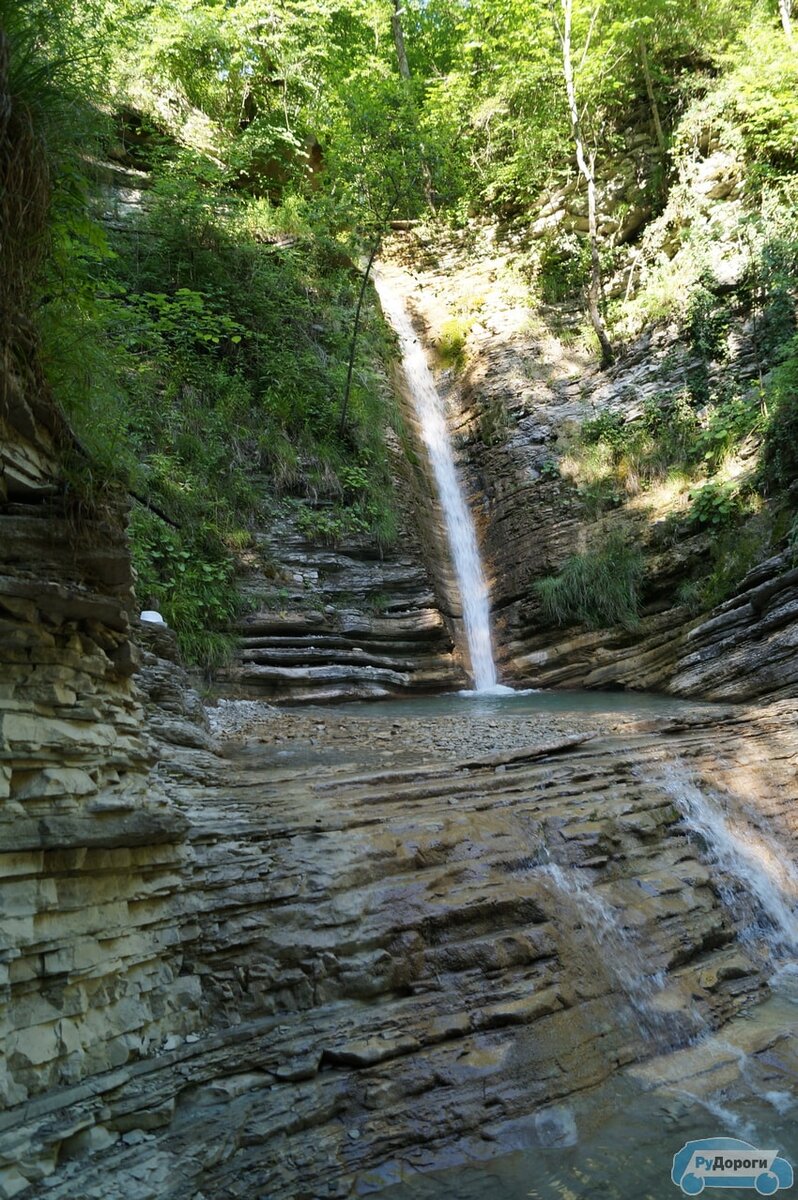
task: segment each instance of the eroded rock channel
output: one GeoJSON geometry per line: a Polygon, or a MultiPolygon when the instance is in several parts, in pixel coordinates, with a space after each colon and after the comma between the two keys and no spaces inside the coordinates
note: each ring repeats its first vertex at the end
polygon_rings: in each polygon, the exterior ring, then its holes
{"type": "MultiPolygon", "coordinates": [[[[4,1190],[70,1197],[311,1197],[365,1195],[526,1195],[536,1177],[544,1197],[574,1169],[603,1178],[591,1155],[574,1158],[574,1148],[610,1124],[613,1104],[629,1103],[655,1121],[662,1163],[669,1163],[684,1125],[706,1133],[713,1106],[767,1106],[770,1092],[787,1109],[798,1062],[789,997],[773,975],[795,947],[793,873],[767,857],[777,835],[787,864],[795,841],[795,703],[783,702],[756,710],[677,706],[667,713],[502,711],[499,700],[485,712],[414,715],[401,704],[374,709],[269,713],[257,706],[222,705],[222,755],[190,742],[191,713],[160,727],[174,741],[157,774],[174,821],[165,845],[107,863],[131,913],[145,903],[152,955],[163,964],[149,984],[152,1012],[175,975],[194,1008],[139,1031],[139,1050],[69,1082],[69,1048],[63,1031],[48,1091],[40,1095],[41,1066],[12,1051],[6,1060],[12,1086],[30,1093],[1,1117],[0,1155],[19,1164],[18,1190],[7,1167],[4,1190]],[[752,855],[748,875],[698,827],[689,803],[696,790],[752,855]],[[143,902],[143,879],[160,878],[143,902]]],[[[46,998],[53,1020],[74,976],[89,982],[96,968],[74,951],[86,942],[75,923],[60,932],[76,961],[46,998]]],[[[667,1195],[672,1185],[649,1154],[652,1191],[618,1193],[667,1195]]],[[[763,1136],[786,1119],[772,1102],[763,1136]]],[[[50,952],[41,934],[27,961],[50,952]]]]}

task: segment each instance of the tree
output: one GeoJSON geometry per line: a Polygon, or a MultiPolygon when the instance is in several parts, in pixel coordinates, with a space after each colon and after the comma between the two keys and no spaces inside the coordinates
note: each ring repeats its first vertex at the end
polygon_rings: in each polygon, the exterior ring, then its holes
{"type": "Polygon", "coordinates": [[[411,76],[405,45],[401,18],[402,14],[401,0],[392,0],[393,6],[391,16],[391,25],[393,38],[396,51],[399,73],[405,79],[409,80],[411,76]]]}
{"type": "MultiPolygon", "coordinates": [[[[560,0],[562,11],[562,23],[554,16],[562,51],[562,67],[571,124],[571,130],[578,166],[587,186],[590,256],[590,276],[586,294],[589,316],[600,345],[603,365],[611,365],[615,356],[600,310],[601,280],[597,218],[595,172],[596,150],[586,151],[575,83],[572,55],[572,24],[573,0],[560,0]]],[[[584,51],[586,55],[598,10],[594,9],[584,51]]]]}
{"type": "Polygon", "coordinates": [[[362,308],[372,268],[383,241],[384,233],[390,219],[390,214],[393,210],[398,199],[398,194],[395,199],[390,201],[377,231],[362,277],[354,318],[348,360],[345,387],[342,400],[339,427],[339,436],[343,436],[346,429],[347,414],[350,397],[362,308]]]}
{"type": "Polygon", "coordinates": [[[650,107],[658,145],[662,156],[666,151],[666,143],[661,121],[660,114],[649,65],[648,53],[645,39],[642,33],[638,39],[639,50],[645,85],[650,107]]]}
{"type": "Polygon", "coordinates": [[[339,93],[337,109],[330,116],[330,147],[325,180],[325,194],[335,207],[339,224],[348,231],[355,256],[366,251],[366,266],[361,279],[351,339],[346,381],[342,399],[339,432],[345,432],[361,313],[370,274],[391,220],[401,208],[403,216],[414,216],[424,209],[424,168],[417,109],[406,81],[385,65],[372,62],[358,67],[349,77],[346,90],[339,93]]]}

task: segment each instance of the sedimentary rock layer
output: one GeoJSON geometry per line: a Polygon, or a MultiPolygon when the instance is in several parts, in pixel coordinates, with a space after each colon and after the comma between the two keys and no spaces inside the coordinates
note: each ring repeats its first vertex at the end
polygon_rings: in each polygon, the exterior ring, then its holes
{"type": "Polygon", "coordinates": [[[526,1117],[551,1102],[601,1082],[618,1069],[723,1021],[763,991],[763,966],[756,945],[735,944],[735,917],[724,904],[662,781],[669,765],[721,792],[794,845],[795,704],[696,715],[586,741],[567,732],[537,746],[531,724],[529,748],[490,755],[490,724],[475,718],[473,736],[480,753],[411,769],[407,757],[380,771],[327,763],[309,745],[306,769],[287,769],[257,740],[228,751],[227,772],[198,785],[162,770],[163,783],[186,821],[175,884],[182,897],[160,955],[182,954],[182,981],[202,991],[198,1032],[164,1038],[156,1053],[133,1052],[113,1071],[13,1108],[0,1118],[0,1156],[17,1164],[5,1191],[44,1177],[57,1197],[135,1198],[353,1195],[378,1190],[411,1169],[506,1151],[526,1117]],[[635,995],[629,978],[640,980],[640,947],[645,947],[645,973],[665,972],[666,986],[635,995]],[[614,916],[615,932],[601,927],[586,891],[614,916]]]}
{"type": "MultiPolygon", "coordinates": [[[[6,378],[5,439],[0,456],[0,800],[0,1101],[12,1107],[51,1089],[73,1084],[148,1052],[165,1031],[188,1030],[197,1022],[198,979],[181,975],[179,891],[185,862],[186,818],[171,804],[150,775],[158,750],[147,728],[142,693],[132,677],[142,659],[130,629],[131,587],[130,561],[119,506],[79,503],[58,477],[67,434],[46,393],[34,399],[6,378]]],[[[0,1188],[10,1195],[19,1187],[19,1175],[11,1168],[0,1188]]],[[[173,661],[169,667],[178,689],[184,682],[173,661]]]]}
{"type": "Polygon", "coordinates": [[[259,557],[269,563],[269,574],[256,564],[241,583],[252,610],[240,622],[241,646],[236,665],[218,676],[228,692],[282,701],[323,702],[344,699],[362,699],[464,686],[466,677],[452,641],[453,626],[441,610],[405,498],[401,503],[402,525],[395,547],[381,552],[370,537],[348,538],[334,548],[314,544],[289,517],[278,520],[269,532],[259,535],[259,557]]]}

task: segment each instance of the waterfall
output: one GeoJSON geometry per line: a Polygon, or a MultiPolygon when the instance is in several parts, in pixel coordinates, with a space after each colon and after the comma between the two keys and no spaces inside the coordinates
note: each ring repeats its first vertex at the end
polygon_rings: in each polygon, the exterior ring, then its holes
{"type": "Polygon", "coordinates": [[[593,882],[582,878],[574,867],[567,871],[556,864],[550,863],[542,868],[541,875],[550,879],[561,902],[570,909],[574,919],[588,931],[591,945],[598,949],[604,969],[615,981],[634,1011],[640,1031],[646,1038],[670,1047],[686,1043],[694,1037],[704,1023],[696,1010],[670,1011],[661,1003],[667,1000],[665,971],[650,972],[643,948],[621,922],[618,914],[596,890],[593,882]]]}
{"type": "Polygon", "coordinates": [[[717,890],[732,910],[746,909],[740,915],[749,925],[741,931],[741,936],[748,940],[764,938],[773,957],[794,956],[798,950],[798,873],[789,859],[789,850],[770,835],[758,829],[742,808],[732,812],[728,799],[715,792],[701,787],[685,766],[677,764],[668,766],[658,784],[673,800],[683,817],[685,825],[700,837],[706,846],[708,856],[728,878],[728,882],[716,879],[717,890]],[[748,902],[741,905],[741,891],[748,902]]]}
{"type": "Polygon", "coordinates": [[[427,449],[434,476],[461,599],[463,620],[474,688],[478,692],[498,689],[490,626],[489,595],[480,557],[473,518],[464,497],[457,474],[443,400],[437,389],[424,352],[401,297],[380,272],[375,273],[375,285],[385,315],[397,334],[401,347],[404,373],[423,441],[427,449]]]}

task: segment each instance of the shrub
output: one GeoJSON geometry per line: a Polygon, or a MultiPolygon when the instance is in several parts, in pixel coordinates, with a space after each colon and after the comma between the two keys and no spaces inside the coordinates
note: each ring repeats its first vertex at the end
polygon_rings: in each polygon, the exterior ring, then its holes
{"type": "Polygon", "coordinates": [[[684,393],[663,393],[647,401],[641,415],[628,421],[622,414],[606,411],[583,423],[579,432],[579,442],[574,454],[575,468],[572,474],[579,483],[579,494],[588,512],[594,515],[607,508],[621,505],[627,497],[647,488],[655,480],[665,478],[674,467],[681,468],[690,458],[699,426],[697,418],[684,393]]]}
{"type": "Polygon", "coordinates": [[[541,580],[535,586],[541,600],[544,616],[550,623],[562,626],[580,622],[592,628],[620,626],[630,629],[639,622],[639,593],[644,571],[644,559],[641,551],[628,543],[621,532],[610,533],[603,545],[593,550],[571,556],[565,563],[558,575],[541,580]]]}
{"type": "Polygon", "coordinates": [[[689,492],[690,507],[688,518],[693,524],[717,530],[725,528],[734,523],[744,510],[744,496],[738,483],[731,481],[723,482],[711,481],[689,492]]]}
{"type": "Polygon", "coordinates": [[[450,366],[458,368],[462,366],[465,356],[466,342],[473,322],[472,318],[462,315],[448,317],[442,324],[437,344],[438,351],[444,364],[450,366]]]}
{"type": "Polygon", "coordinates": [[[731,81],[735,105],[747,144],[755,158],[779,165],[794,165],[796,141],[798,134],[798,64],[793,50],[780,35],[775,36],[768,21],[751,26],[747,33],[748,48],[731,81]]]}
{"type": "Polygon", "coordinates": [[[541,477],[548,480],[559,480],[561,477],[561,469],[559,461],[554,457],[549,456],[543,461],[539,468],[539,472],[541,477]]]}
{"type": "Polygon", "coordinates": [[[703,283],[699,282],[689,299],[686,316],[686,333],[692,345],[704,360],[722,359],[725,354],[725,341],[730,327],[731,315],[729,307],[716,297],[703,283]]]}
{"type": "Polygon", "coordinates": [[[753,523],[739,530],[728,531],[717,540],[712,550],[710,569],[702,578],[687,581],[681,585],[676,598],[694,614],[711,609],[733,595],[741,582],[751,569],[767,555],[770,544],[771,529],[756,518],[753,523]]]}
{"type": "Polygon", "coordinates": [[[537,281],[543,303],[556,304],[578,294],[583,286],[589,270],[589,248],[585,239],[574,232],[563,232],[558,230],[542,237],[539,255],[537,281]]]}
{"type": "Polygon", "coordinates": [[[584,422],[581,428],[581,440],[587,445],[605,444],[612,450],[615,455],[628,448],[633,437],[633,431],[632,426],[621,413],[613,412],[607,410],[602,412],[597,416],[584,422]]]}
{"type": "Polygon", "coordinates": [[[233,561],[212,526],[190,531],[173,529],[147,510],[136,508],[132,513],[130,527],[134,566],[137,574],[137,592],[140,604],[157,608],[176,632],[181,652],[187,662],[208,669],[222,665],[231,657],[237,639],[229,632],[231,623],[242,610],[243,605],[235,586],[233,561]]]}
{"type": "Polygon", "coordinates": [[[752,433],[762,433],[763,420],[759,396],[754,390],[743,396],[733,396],[719,402],[708,414],[705,425],[695,438],[689,457],[692,462],[701,462],[711,471],[716,471],[724,457],[752,433]]]}
{"type": "Polygon", "coordinates": [[[762,459],[762,477],[766,487],[787,489],[798,480],[798,336],[791,340],[785,360],[773,371],[767,392],[769,404],[769,417],[765,434],[762,459]]]}

